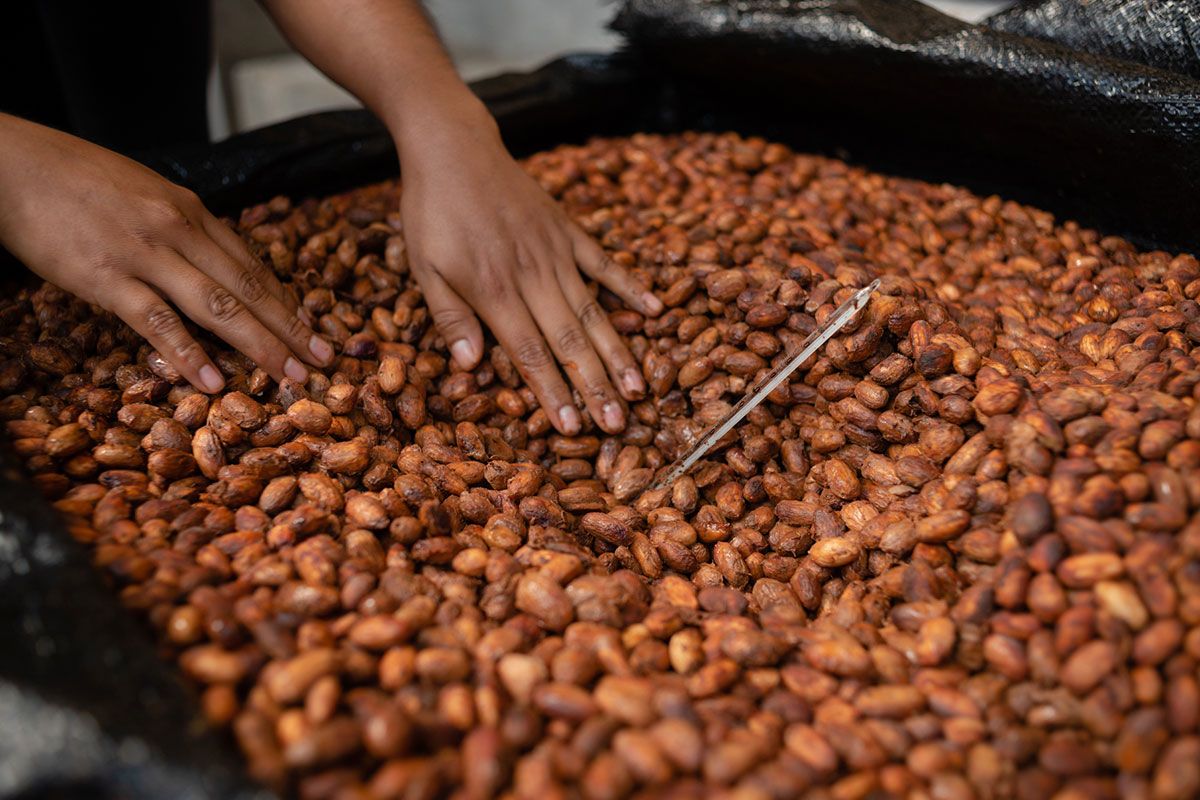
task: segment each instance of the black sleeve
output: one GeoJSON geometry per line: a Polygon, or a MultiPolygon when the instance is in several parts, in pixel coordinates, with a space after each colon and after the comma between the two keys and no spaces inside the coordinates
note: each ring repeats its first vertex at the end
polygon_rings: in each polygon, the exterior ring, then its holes
{"type": "Polygon", "coordinates": [[[206,87],[210,61],[211,29],[208,0],[174,0],[168,3],[143,0],[101,4],[87,0],[15,0],[5,13],[18,24],[6,25],[0,37],[4,70],[0,77],[0,108],[65,130],[102,145],[125,152],[207,140],[206,87]]]}

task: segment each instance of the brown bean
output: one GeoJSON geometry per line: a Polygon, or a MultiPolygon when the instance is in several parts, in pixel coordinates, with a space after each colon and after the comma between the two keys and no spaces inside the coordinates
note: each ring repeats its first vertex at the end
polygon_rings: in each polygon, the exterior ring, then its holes
{"type": "Polygon", "coordinates": [[[206,397],[120,323],[48,284],[16,286],[0,303],[0,410],[11,451],[127,606],[147,621],[216,726],[231,726],[252,777],[299,797],[1117,797],[1192,797],[1198,793],[1200,486],[1200,262],[1192,255],[1148,250],[1000,198],[894,177],[736,134],[690,133],[600,139],[531,156],[523,165],[615,263],[668,308],[647,317],[603,290],[595,299],[640,366],[649,396],[630,403],[626,430],[558,435],[510,357],[497,346],[469,372],[450,359],[410,266],[396,180],[298,204],[280,197],[245,210],[234,226],[340,350],[335,365],[282,383],[210,336],[202,344],[227,379],[225,391],[206,397]],[[863,312],[669,489],[648,488],[667,466],[852,293],[877,277],[882,284],[863,312]]]}

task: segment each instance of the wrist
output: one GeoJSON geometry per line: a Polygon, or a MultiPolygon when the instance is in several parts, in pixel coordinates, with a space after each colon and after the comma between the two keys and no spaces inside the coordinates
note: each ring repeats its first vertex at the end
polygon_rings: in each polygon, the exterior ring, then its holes
{"type": "Polygon", "coordinates": [[[394,104],[383,119],[395,143],[402,169],[416,169],[424,162],[441,154],[492,147],[503,148],[496,122],[485,106],[465,85],[459,82],[460,91],[453,88],[423,92],[422,97],[394,104]]]}
{"type": "Polygon", "coordinates": [[[39,160],[29,147],[41,136],[51,130],[16,116],[0,113],[0,243],[11,249],[11,237],[15,235],[20,225],[17,219],[27,216],[25,209],[39,202],[33,195],[44,179],[39,180],[39,160]]]}

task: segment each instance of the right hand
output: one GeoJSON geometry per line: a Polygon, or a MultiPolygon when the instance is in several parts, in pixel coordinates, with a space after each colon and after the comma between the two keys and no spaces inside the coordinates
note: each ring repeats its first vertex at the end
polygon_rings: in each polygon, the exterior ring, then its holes
{"type": "Polygon", "coordinates": [[[253,360],[277,381],[286,376],[303,383],[309,373],[304,363],[324,367],[333,361],[334,349],[303,320],[295,297],[286,291],[269,268],[253,256],[239,236],[206,210],[196,195],[125,157],[67,134],[0,113],[0,242],[39,276],[87,301],[114,313],[150,342],[187,380],[204,392],[219,392],[225,383],[221,374],[170,304],[253,360]]]}

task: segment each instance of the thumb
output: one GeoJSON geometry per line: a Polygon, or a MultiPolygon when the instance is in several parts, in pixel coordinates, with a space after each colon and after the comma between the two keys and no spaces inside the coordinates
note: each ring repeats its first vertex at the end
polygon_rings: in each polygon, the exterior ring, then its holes
{"type": "Polygon", "coordinates": [[[446,342],[455,363],[459,369],[468,370],[477,366],[483,355],[483,338],[481,326],[472,308],[433,270],[429,270],[419,277],[424,295],[433,320],[439,332],[446,342]]]}

